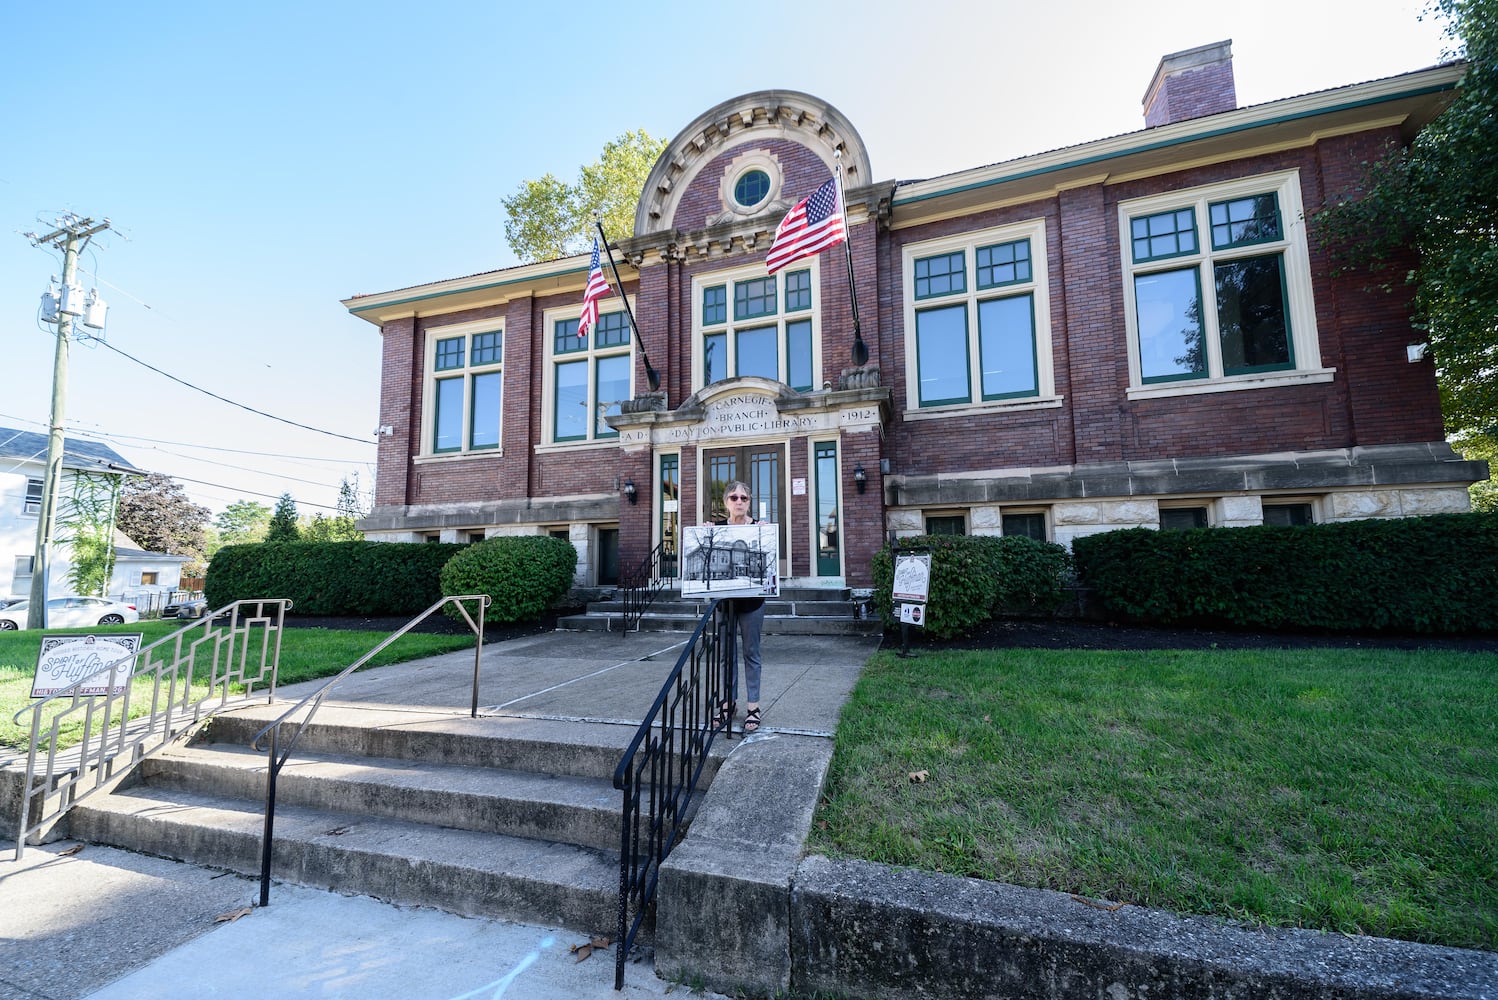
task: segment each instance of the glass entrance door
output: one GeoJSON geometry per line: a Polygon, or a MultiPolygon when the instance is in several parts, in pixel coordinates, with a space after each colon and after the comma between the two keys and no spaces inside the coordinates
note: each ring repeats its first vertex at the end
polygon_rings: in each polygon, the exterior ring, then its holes
{"type": "Polygon", "coordinates": [[[725,486],[736,479],[745,481],[750,486],[753,498],[751,515],[760,521],[778,524],[781,574],[785,576],[790,554],[787,547],[786,505],[782,469],[782,449],[776,445],[704,450],[703,487],[700,491],[700,524],[726,520],[727,512],[723,497],[725,486]]]}

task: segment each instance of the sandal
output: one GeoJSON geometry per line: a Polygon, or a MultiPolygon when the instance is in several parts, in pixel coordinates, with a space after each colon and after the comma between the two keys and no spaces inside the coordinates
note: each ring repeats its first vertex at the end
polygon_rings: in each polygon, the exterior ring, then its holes
{"type": "Polygon", "coordinates": [[[761,725],[761,711],[759,707],[748,709],[742,728],[743,732],[747,735],[757,732],[761,725]]]}
{"type": "Polygon", "coordinates": [[[712,724],[714,729],[721,729],[725,731],[731,731],[731,725],[735,711],[734,702],[724,701],[719,705],[712,724]]]}

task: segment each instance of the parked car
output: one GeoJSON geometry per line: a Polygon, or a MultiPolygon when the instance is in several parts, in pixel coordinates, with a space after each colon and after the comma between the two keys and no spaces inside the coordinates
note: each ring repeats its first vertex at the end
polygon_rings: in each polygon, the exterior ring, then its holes
{"type": "Polygon", "coordinates": [[[206,599],[202,597],[192,597],[166,604],[162,609],[161,616],[164,619],[176,618],[181,619],[197,619],[202,617],[209,611],[206,599]]]}
{"type": "MultiPolygon", "coordinates": [[[[137,622],[140,616],[134,605],[93,597],[60,597],[47,600],[46,628],[85,627],[95,625],[107,625],[137,622]]],[[[0,610],[0,630],[14,630],[27,628],[30,600],[23,600],[0,610]]]]}

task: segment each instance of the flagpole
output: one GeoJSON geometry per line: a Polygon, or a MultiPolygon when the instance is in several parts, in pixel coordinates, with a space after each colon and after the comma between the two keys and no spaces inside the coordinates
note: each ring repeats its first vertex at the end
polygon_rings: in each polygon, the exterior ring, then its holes
{"type": "Polygon", "coordinates": [[[852,250],[851,229],[848,222],[846,200],[843,189],[842,150],[834,150],[836,165],[835,175],[840,211],[842,212],[845,237],[843,241],[845,252],[849,284],[854,336],[851,355],[853,364],[860,367],[868,361],[868,349],[861,335],[852,250]]]}
{"type": "Polygon", "coordinates": [[[608,255],[610,266],[615,278],[615,286],[624,305],[636,342],[639,346],[644,364],[650,391],[658,391],[660,382],[659,375],[651,365],[636,322],[623,287],[622,282],[600,219],[595,216],[595,224],[604,248],[608,255]]]}

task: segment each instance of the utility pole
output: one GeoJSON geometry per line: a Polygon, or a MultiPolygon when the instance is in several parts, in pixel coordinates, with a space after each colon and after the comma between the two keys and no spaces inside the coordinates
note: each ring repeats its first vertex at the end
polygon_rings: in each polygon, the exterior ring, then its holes
{"type": "Polygon", "coordinates": [[[64,263],[54,365],[48,449],[39,517],[28,612],[27,627],[31,629],[45,628],[51,543],[55,528],[64,452],[64,423],[69,345],[74,316],[83,313],[82,292],[76,281],[78,255],[94,234],[109,228],[108,218],[99,222],[70,214],[56,221],[56,230],[43,236],[26,233],[33,246],[49,246],[63,251],[64,263]]]}

